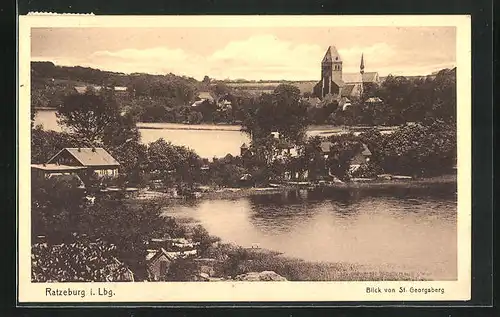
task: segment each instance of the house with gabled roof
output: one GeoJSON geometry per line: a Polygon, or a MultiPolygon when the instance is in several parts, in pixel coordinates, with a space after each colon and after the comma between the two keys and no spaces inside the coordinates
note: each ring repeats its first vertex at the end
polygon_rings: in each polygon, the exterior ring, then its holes
{"type": "Polygon", "coordinates": [[[77,167],[81,170],[82,168],[88,172],[94,172],[99,176],[109,176],[114,177],[118,176],[118,169],[121,164],[103,148],[64,148],[47,161],[46,165],[51,165],[77,167]]]}
{"type": "Polygon", "coordinates": [[[147,269],[148,275],[150,280],[155,281],[160,281],[165,280],[171,264],[175,259],[174,257],[167,252],[163,247],[158,250],[148,250],[146,257],[147,269]]]}

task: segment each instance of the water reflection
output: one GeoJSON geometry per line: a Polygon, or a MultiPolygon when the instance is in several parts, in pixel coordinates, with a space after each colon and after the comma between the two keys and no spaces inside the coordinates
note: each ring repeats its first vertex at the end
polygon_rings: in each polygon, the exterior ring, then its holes
{"type": "Polygon", "coordinates": [[[210,233],[220,237],[225,241],[249,247],[252,243],[259,243],[261,247],[279,251],[291,256],[313,261],[346,262],[383,267],[395,267],[399,270],[429,274],[433,278],[452,279],[456,277],[456,197],[449,190],[431,191],[424,189],[415,189],[396,192],[391,196],[383,192],[359,190],[334,190],[294,191],[284,194],[274,194],[253,196],[234,200],[207,200],[198,202],[195,206],[179,206],[169,209],[168,213],[180,217],[192,217],[205,226],[210,233]]]}

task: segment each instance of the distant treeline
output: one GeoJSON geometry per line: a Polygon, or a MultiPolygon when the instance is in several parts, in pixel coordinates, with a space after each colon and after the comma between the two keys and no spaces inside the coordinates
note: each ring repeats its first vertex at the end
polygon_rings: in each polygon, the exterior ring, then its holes
{"type": "MultiPolygon", "coordinates": [[[[36,108],[45,107],[57,108],[61,105],[65,96],[76,93],[75,86],[86,86],[127,87],[126,91],[115,92],[115,98],[122,109],[134,115],[140,122],[163,122],[196,124],[201,123],[239,123],[247,118],[252,107],[258,106],[262,98],[254,92],[266,94],[278,88],[270,83],[278,82],[265,80],[257,81],[238,80],[230,81],[214,81],[207,76],[201,81],[188,77],[171,74],[163,75],[153,75],[140,73],[124,74],[83,67],[69,67],[57,66],[50,62],[32,62],[32,106],[36,108]],[[207,100],[193,105],[198,98],[200,92],[208,92],[211,97],[207,100]],[[218,103],[222,98],[230,102],[230,107],[222,106],[218,103]],[[260,86],[252,91],[245,87],[252,84],[260,86]],[[271,91],[258,91],[267,88],[271,91]]],[[[326,98],[316,105],[311,104],[305,99],[308,124],[363,125],[395,125],[407,122],[422,122],[429,118],[438,118],[447,122],[454,122],[456,118],[456,69],[444,69],[434,75],[423,78],[417,77],[389,76],[379,84],[365,85],[363,97],[350,99],[351,107],[340,106],[338,101],[333,98],[326,98]],[[377,102],[367,102],[372,97],[376,97],[377,102]]],[[[283,81],[282,85],[293,86],[293,82],[283,81]]],[[[311,93],[304,93],[303,97],[311,97],[311,93]]]]}

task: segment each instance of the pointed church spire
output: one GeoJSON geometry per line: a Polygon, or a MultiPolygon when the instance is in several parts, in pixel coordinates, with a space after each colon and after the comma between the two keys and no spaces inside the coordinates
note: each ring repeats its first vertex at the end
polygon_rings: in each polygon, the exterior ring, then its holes
{"type": "Polygon", "coordinates": [[[335,46],[331,45],[333,46],[329,46],[326,52],[322,61],[322,64],[336,62],[341,62],[341,59],[339,54],[335,46]]]}
{"type": "Polygon", "coordinates": [[[326,52],[322,61],[322,64],[329,63],[333,62],[332,61],[331,54],[331,50],[329,46],[326,52]]]}
{"type": "Polygon", "coordinates": [[[360,69],[360,73],[363,74],[364,72],[364,67],[365,69],[364,64],[364,57],[362,52],[361,60],[360,69]]]}

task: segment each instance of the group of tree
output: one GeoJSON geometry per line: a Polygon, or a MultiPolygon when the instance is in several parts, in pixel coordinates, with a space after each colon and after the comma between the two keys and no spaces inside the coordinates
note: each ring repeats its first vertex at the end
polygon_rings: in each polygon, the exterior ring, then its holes
{"type": "Polygon", "coordinates": [[[103,71],[96,69],[81,67],[65,67],[57,66],[50,62],[32,62],[31,88],[32,109],[47,107],[52,108],[60,107],[63,103],[65,98],[76,93],[75,87],[80,86],[91,90],[98,87],[111,93],[116,85],[126,88],[125,92],[121,91],[115,94],[114,99],[118,100],[121,108],[135,115],[140,122],[165,122],[198,124],[199,123],[215,123],[224,122],[231,123],[242,119],[240,107],[249,96],[228,86],[222,82],[216,82],[210,79],[199,82],[193,78],[171,74],[163,75],[154,75],[138,73],[127,74],[103,71]],[[215,100],[206,101],[195,107],[191,106],[197,99],[199,91],[211,92],[215,100]],[[228,99],[232,104],[231,109],[220,109],[215,101],[222,97],[228,99]]]}
{"type": "Polygon", "coordinates": [[[316,173],[324,173],[325,168],[329,168],[333,175],[345,181],[354,176],[361,177],[375,177],[380,174],[386,173],[422,177],[440,175],[450,173],[456,164],[457,152],[456,125],[439,120],[436,120],[425,124],[410,124],[399,127],[393,133],[383,134],[377,129],[373,128],[358,135],[352,133],[322,137],[313,137],[308,140],[303,153],[302,160],[309,170],[309,176],[314,178],[316,173]],[[362,165],[353,175],[349,174],[350,163],[353,157],[362,150],[363,144],[367,146],[371,153],[370,160],[362,165]],[[331,152],[325,157],[320,146],[321,142],[331,142],[331,152]]]}
{"type": "Polygon", "coordinates": [[[181,237],[185,236],[185,230],[172,219],[163,217],[160,205],[153,202],[135,203],[118,196],[96,196],[94,203],[89,202],[86,198],[86,194],[74,180],[58,177],[47,179],[33,179],[31,197],[32,241],[36,241],[38,236],[45,236],[49,245],[64,243],[68,244],[74,242],[76,236],[86,236],[90,241],[101,240],[117,246],[116,257],[125,263],[132,271],[140,276],[145,276],[145,242],[154,237],[181,237]]]}
{"type": "Polygon", "coordinates": [[[447,122],[456,122],[456,69],[443,69],[434,76],[420,77],[388,76],[379,84],[364,84],[364,90],[361,98],[351,98],[351,106],[346,108],[340,107],[336,100],[332,101],[327,98],[323,100],[319,107],[312,107],[309,114],[310,122],[314,124],[357,125],[399,125],[408,122],[423,122],[430,118],[437,119],[447,122]]]}

